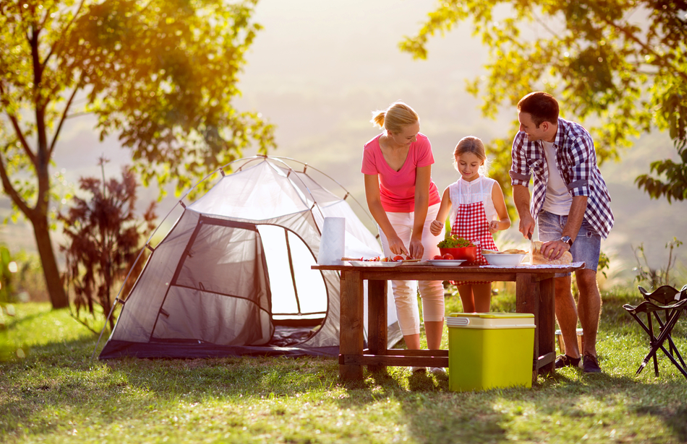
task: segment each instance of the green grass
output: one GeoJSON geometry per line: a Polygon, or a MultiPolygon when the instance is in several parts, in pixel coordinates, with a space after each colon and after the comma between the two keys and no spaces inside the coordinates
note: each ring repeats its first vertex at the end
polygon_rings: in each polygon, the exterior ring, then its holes
{"type": "MultiPolygon", "coordinates": [[[[548,379],[540,377],[532,389],[517,388],[465,393],[449,392],[447,379],[424,375],[411,375],[407,368],[391,367],[386,375],[366,373],[364,382],[346,385],[338,382],[338,365],[335,359],[309,358],[237,358],[194,360],[150,360],[128,359],[104,362],[89,360],[97,338],[63,311],[51,311],[47,304],[19,304],[14,317],[5,317],[5,327],[0,330],[0,443],[28,442],[272,442],[281,443],[398,442],[419,443],[504,442],[687,442],[687,382],[664,357],[659,360],[660,376],[656,378],[649,367],[638,377],[633,376],[646,351],[645,337],[622,308],[622,303],[637,301],[636,295],[616,290],[605,294],[598,348],[603,374],[589,376],[569,367],[548,379]]],[[[513,295],[505,294],[494,299],[493,311],[514,311],[513,295]]],[[[683,326],[675,335],[682,350],[687,352],[687,330],[683,326]]],[[[447,312],[460,311],[459,297],[447,297],[447,312]]]]}

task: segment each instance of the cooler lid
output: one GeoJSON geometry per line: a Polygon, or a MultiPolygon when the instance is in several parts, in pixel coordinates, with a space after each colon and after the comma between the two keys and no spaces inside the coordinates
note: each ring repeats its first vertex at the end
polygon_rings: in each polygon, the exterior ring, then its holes
{"type": "Polygon", "coordinates": [[[452,317],[468,317],[491,318],[534,318],[534,315],[530,313],[515,313],[493,312],[487,313],[452,313],[447,316],[452,317]]]}
{"type": "Polygon", "coordinates": [[[529,313],[451,313],[446,318],[447,326],[451,327],[474,328],[534,328],[534,315],[529,313]]]}

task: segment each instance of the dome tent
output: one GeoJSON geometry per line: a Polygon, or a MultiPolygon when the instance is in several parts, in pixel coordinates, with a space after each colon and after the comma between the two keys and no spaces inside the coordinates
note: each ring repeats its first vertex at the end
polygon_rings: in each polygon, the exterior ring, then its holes
{"type": "MultiPolygon", "coordinates": [[[[307,171],[310,166],[290,159],[262,156],[238,160],[217,170],[222,176],[201,198],[186,206],[181,198],[178,203],[184,211],[158,246],[145,245],[151,252],[144,268],[126,299],[117,298],[112,308],[121,303],[121,310],[115,326],[99,357],[103,359],[131,356],[146,358],[185,358],[250,355],[337,355],[339,340],[339,273],[332,271],[317,271],[310,268],[317,260],[324,217],[344,217],[346,221],[345,254],[350,257],[381,255],[380,244],[358,218],[346,201],[349,194],[339,197],[316,182],[307,171]],[[239,163],[235,173],[225,175],[224,168],[239,163]],[[294,170],[289,163],[299,163],[303,171],[294,170]]],[[[388,293],[389,345],[394,345],[402,337],[397,321],[392,295],[388,293]]]]}

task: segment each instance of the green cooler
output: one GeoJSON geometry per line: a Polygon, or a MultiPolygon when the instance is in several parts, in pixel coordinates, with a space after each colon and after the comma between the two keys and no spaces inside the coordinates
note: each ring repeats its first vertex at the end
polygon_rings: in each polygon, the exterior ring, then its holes
{"type": "Polygon", "coordinates": [[[447,317],[449,352],[449,390],[458,392],[518,386],[531,387],[533,366],[534,328],[534,314],[504,313],[452,313],[447,317]]]}

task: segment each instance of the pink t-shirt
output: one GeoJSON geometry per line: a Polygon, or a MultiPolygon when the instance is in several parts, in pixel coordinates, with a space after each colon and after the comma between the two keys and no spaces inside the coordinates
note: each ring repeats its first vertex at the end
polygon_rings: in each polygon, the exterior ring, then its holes
{"type": "MultiPolygon", "coordinates": [[[[401,212],[408,213],[414,211],[414,205],[416,174],[416,168],[433,164],[434,160],[429,139],[424,135],[418,132],[416,142],[411,144],[406,160],[400,170],[396,171],[389,166],[383,156],[379,142],[380,134],[365,144],[361,172],[368,175],[378,175],[379,179],[381,204],[386,212],[401,212]]],[[[430,180],[429,193],[429,206],[440,203],[441,199],[436,186],[434,182],[430,180]]]]}

